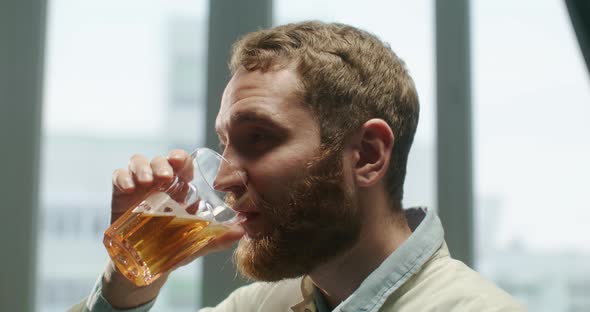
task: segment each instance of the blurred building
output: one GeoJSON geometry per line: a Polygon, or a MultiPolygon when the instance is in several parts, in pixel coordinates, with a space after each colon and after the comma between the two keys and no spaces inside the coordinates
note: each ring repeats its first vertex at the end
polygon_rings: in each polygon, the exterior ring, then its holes
{"type": "Polygon", "coordinates": [[[572,253],[537,252],[529,251],[515,244],[512,248],[498,252],[482,260],[479,267],[480,271],[495,282],[502,288],[527,305],[530,311],[549,312],[561,311],[566,312],[577,312],[590,311],[590,254],[572,253]]]}
{"type": "Polygon", "coordinates": [[[502,198],[479,198],[476,220],[477,233],[476,234],[477,270],[523,303],[527,305],[530,311],[541,312],[575,312],[590,311],[590,253],[554,251],[536,251],[528,249],[526,245],[516,239],[512,241],[506,246],[499,244],[498,239],[499,226],[502,218],[502,198]]]}

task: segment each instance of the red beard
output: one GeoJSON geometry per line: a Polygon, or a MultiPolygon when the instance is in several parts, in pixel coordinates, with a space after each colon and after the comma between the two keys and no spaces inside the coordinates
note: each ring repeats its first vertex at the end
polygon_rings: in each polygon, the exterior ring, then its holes
{"type": "Polygon", "coordinates": [[[263,281],[277,281],[282,279],[298,277],[309,273],[320,265],[351,248],[358,241],[361,225],[361,218],[355,193],[348,191],[344,184],[341,151],[327,151],[310,161],[301,177],[290,188],[291,192],[283,198],[272,203],[261,198],[252,200],[251,204],[255,206],[260,213],[271,220],[274,228],[270,234],[258,239],[242,238],[234,254],[234,260],[240,273],[247,278],[263,281]]]}

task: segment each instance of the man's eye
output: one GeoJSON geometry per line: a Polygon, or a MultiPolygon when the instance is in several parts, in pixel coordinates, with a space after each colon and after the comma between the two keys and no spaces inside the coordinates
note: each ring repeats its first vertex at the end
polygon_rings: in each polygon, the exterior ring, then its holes
{"type": "Polygon", "coordinates": [[[281,137],[268,130],[256,127],[252,127],[248,129],[243,128],[235,131],[231,141],[236,152],[241,154],[245,157],[253,158],[261,156],[271,150],[281,142],[281,137]]]}
{"type": "Polygon", "coordinates": [[[253,132],[255,133],[251,133],[248,138],[249,142],[249,143],[254,144],[264,141],[267,138],[265,134],[257,132],[253,132]]]}

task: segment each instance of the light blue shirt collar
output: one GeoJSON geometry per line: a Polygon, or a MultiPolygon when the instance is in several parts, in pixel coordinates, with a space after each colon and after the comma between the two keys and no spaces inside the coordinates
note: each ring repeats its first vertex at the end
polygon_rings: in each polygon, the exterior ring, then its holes
{"type": "MultiPolygon", "coordinates": [[[[442,225],[436,213],[425,208],[411,208],[405,210],[406,217],[413,232],[411,236],[397,249],[374,271],[364,280],[355,292],[333,310],[340,312],[371,312],[378,311],[390,295],[400,287],[423,266],[428,259],[440,248],[444,240],[444,233],[442,225]]],[[[329,310],[319,291],[315,291],[315,301],[318,312],[328,312],[329,310]]]]}

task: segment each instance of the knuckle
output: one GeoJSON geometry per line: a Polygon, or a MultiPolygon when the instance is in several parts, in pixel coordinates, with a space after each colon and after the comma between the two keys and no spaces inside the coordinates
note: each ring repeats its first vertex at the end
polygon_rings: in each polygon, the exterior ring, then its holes
{"type": "Polygon", "coordinates": [[[113,180],[115,180],[120,176],[125,174],[127,170],[119,168],[113,171],[112,176],[113,180]]]}
{"type": "Polygon", "coordinates": [[[181,157],[185,157],[189,154],[184,150],[180,149],[173,149],[169,151],[168,155],[171,157],[175,157],[176,158],[181,157]]]}
{"type": "Polygon", "coordinates": [[[140,162],[144,160],[145,160],[145,156],[144,156],[141,154],[133,154],[130,158],[129,160],[130,164],[133,163],[140,162]]]}
{"type": "Polygon", "coordinates": [[[150,161],[150,163],[152,166],[161,165],[165,160],[165,158],[163,156],[159,155],[155,157],[150,161]]]}
{"type": "Polygon", "coordinates": [[[112,184],[115,185],[119,185],[122,178],[123,179],[128,173],[128,171],[124,169],[117,169],[113,172],[112,177],[112,184]]]}

